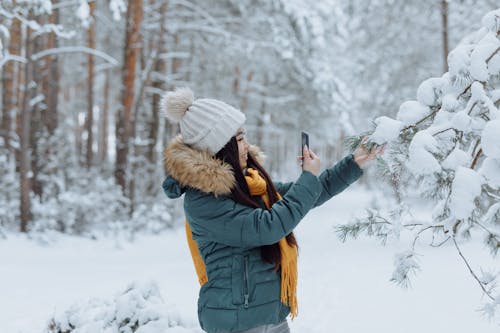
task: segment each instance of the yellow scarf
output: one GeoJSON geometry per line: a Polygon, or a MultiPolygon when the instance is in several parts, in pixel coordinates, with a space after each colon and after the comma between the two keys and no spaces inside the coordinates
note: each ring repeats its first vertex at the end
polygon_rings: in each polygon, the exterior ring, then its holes
{"type": "MultiPolygon", "coordinates": [[[[291,313],[291,318],[294,319],[298,314],[298,305],[296,292],[297,284],[297,248],[293,245],[289,245],[285,237],[279,241],[279,246],[281,254],[281,260],[280,264],[281,268],[281,302],[289,306],[291,313]]],[[[267,185],[265,179],[260,176],[257,170],[248,167],[247,171],[248,175],[245,178],[252,196],[260,196],[269,210],[270,207],[269,197],[267,191],[267,185]]],[[[200,285],[202,285],[208,281],[205,265],[201,257],[196,243],[193,239],[191,230],[186,219],[185,225],[188,244],[200,285]]],[[[278,194],[280,201],[282,197],[278,194]]]]}

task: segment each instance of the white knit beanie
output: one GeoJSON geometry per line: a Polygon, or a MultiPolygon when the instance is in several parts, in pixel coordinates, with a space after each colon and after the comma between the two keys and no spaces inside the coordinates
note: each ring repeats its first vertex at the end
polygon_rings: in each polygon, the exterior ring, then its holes
{"type": "Polygon", "coordinates": [[[213,99],[200,99],[194,100],[193,92],[188,88],[179,88],[174,91],[168,92],[163,96],[161,103],[161,107],[164,114],[169,120],[175,123],[180,123],[180,131],[184,142],[199,150],[207,151],[214,155],[235,135],[237,130],[243,125],[246,119],[245,115],[241,112],[233,107],[223,102],[213,99]]]}

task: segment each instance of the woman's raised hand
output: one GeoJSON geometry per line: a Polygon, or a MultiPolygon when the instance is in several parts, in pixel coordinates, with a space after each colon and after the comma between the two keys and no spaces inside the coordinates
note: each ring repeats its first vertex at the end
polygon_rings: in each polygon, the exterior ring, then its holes
{"type": "Polygon", "coordinates": [[[355,162],[358,164],[361,169],[363,169],[366,167],[367,163],[379,156],[383,155],[385,150],[385,144],[380,146],[374,145],[369,151],[366,147],[366,143],[368,142],[368,137],[364,137],[360,144],[353,153],[355,162]]]}
{"type": "Polygon", "coordinates": [[[312,151],[306,146],[304,146],[303,149],[303,153],[302,164],[303,170],[308,171],[312,173],[317,176],[318,176],[320,168],[320,158],[312,151]]]}

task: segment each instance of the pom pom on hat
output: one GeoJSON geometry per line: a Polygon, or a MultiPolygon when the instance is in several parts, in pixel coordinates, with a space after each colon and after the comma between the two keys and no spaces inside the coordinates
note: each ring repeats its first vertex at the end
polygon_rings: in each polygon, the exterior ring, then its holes
{"type": "Polygon", "coordinates": [[[188,88],[178,88],[173,91],[166,92],[162,98],[160,105],[163,114],[171,121],[175,123],[179,123],[186,113],[188,109],[193,103],[194,99],[194,95],[192,91],[188,88]]]}
{"type": "Polygon", "coordinates": [[[230,105],[215,99],[203,98],[194,100],[193,92],[188,88],[181,88],[174,91],[165,93],[160,103],[163,114],[173,123],[179,123],[179,127],[183,142],[198,150],[207,151],[214,155],[224,146],[244,123],[246,119],[245,115],[240,111],[230,105]]]}

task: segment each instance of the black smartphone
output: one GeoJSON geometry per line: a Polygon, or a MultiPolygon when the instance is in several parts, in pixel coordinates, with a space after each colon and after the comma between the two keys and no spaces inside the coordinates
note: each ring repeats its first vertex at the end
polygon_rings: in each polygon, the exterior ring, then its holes
{"type": "Polygon", "coordinates": [[[307,132],[302,131],[301,134],[301,148],[300,150],[302,156],[302,154],[304,145],[306,145],[309,149],[309,136],[307,132]]]}

